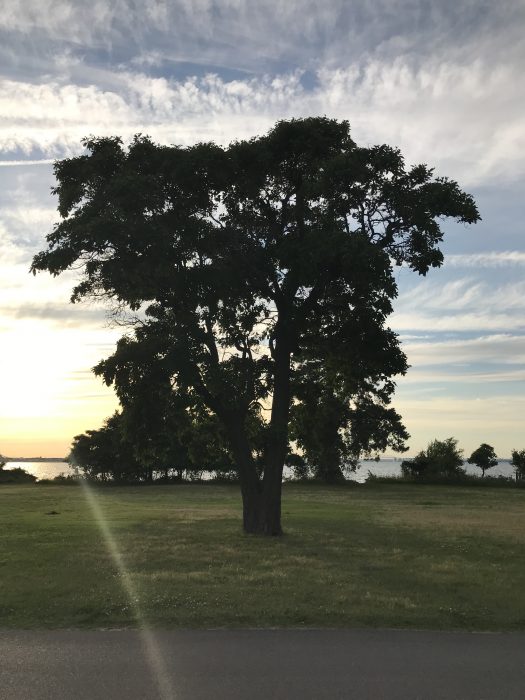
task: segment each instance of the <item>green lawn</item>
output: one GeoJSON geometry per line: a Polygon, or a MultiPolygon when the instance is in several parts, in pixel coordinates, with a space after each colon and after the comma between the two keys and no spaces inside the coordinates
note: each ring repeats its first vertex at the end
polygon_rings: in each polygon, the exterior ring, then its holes
{"type": "Polygon", "coordinates": [[[244,536],[240,527],[240,499],[237,487],[204,485],[99,488],[95,497],[130,576],[123,575],[110,554],[81,487],[32,485],[0,487],[0,627],[116,627],[137,625],[135,602],[148,623],[164,627],[367,626],[447,629],[508,630],[525,629],[525,490],[401,485],[338,487],[285,485],[283,501],[284,538],[270,539],[244,536]]]}

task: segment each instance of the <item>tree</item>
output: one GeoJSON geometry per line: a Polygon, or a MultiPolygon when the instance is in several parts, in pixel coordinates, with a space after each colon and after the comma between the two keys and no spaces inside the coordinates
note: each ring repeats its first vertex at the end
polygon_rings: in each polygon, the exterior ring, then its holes
{"type": "Polygon", "coordinates": [[[121,481],[133,481],[137,480],[148,481],[152,479],[152,471],[138,461],[132,446],[125,438],[122,413],[116,412],[108,418],[99,430],[88,430],[84,433],[74,437],[68,460],[72,465],[81,469],[89,478],[104,481],[112,480],[121,481]]]}
{"type": "Polygon", "coordinates": [[[291,409],[291,435],[303,452],[307,462],[312,465],[315,477],[331,484],[344,479],[344,472],[354,471],[362,453],[369,454],[374,450],[384,451],[387,447],[400,451],[406,451],[404,441],[409,437],[396,411],[388,406],[395,387],[392,377],[407,372],[406,358],[399,348],[396,335],[390,330],[372,325],[366,332],[369,343],[366,348],[358,344],[354,351],[344,343],[344,338],[332,335],[319,338],[298,361],[294,381],[295,402],[291,409]],[[364,357],[358,354],[364,350],[364,357]]]}
{"type": "Polygon", "coordinates": [[[318,338],[335,334],[352,356],[365,357],[370,327],[383,328],[397,290],[392,265],[401,263],[421,274],[442,263],[440,217],[448,217],[470,224],[480,219],[475,203],[453,180],[434,178],[432,170],[421,164],[407,169],[399,151],[388,146],[358,147],[351,138],[348,123],[320,117],[279,122],[267,135],[223,147],[202,143],[189,148],[156,146],[148,137],[137,136],[126,150],[118,137],[85,139],[86,154],[54,164],[61,220],[47,237],[48,247],[33,258],[32,271],[46,270],[55,276],[74,266],[83,270],[83,277],[73,292],[73,301],[92,295],[102,296],[132,310],[145,309],[145,321],[118,343],[116,353],[98,368],[101,375],[121,393],[125,389],[119,379],[131,350],[145,353],[169,375],[174,390],[215,414],[223,427],[239,476],[243,502],[243,523],[246,533],[281,534],[281,475],[289,444],[288,428],[295,366],[318,338]],[[269,406],[261,468],[250,435],[250,420],[257,405],[269,406]]]}
{"type": "Polygon", "coordinates": [[[231,474],[234,466],[218,421],[212,414],[192,416],[178,406],[164,404],[162,412],[146,403],[139,402],[132,406],[128,405],[121,412],[117,412],[107,419],[99,430],[89,430],[74,438],[68,461],[83,471],[89,478],[104,481],[150,482],[157,478],[182,480],[186,476],[199,476],[205,471],[226,475],[231,474]]]}
{"type": "Polygon", "coordinates": [[[510,463],[515,469],[516,480],[525,478],[525,449],[521,450],[512,450],[511,455],[512,458],[510,463]]]}
{"type": "Polygon", "coordinates": [[[493,447],[483,442],[471,455],[467,461],[469,464],[473,464],[482,469],[482,478],[484,478],[486,470],[498,465],[498,460],[493,447]]]}
{"type": "Polygon", "coordinates": [[[428,478],[442,477],[449,478],[456,478],[464,475],[462,450],[457,447],[458,441],[451,437],[441,441],[436,439],[430,442],[426,449],[417,454],[413,460],[406,460],[401,463],[402,473],[406,476],[412,476],[428,478]]]}

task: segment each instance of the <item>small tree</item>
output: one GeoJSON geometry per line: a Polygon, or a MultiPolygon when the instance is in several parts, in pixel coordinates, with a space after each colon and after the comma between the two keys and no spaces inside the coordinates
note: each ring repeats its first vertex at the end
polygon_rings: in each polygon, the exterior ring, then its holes
{"type": "Polygon", "coordinates": [[[479,467],[482,471],[482,478],[484,478],[486,470],[498,465],[498,460],[493,447],[485,443],[483,443],[475,450],[467,460],[469,464],[473,464],[479,467]]]}
{"type": "Polygon", "coordinates": [[[525,449],[520,450],[512,450],[511,454],[512,458],[510,463],[515,469],[516,480],[525,478],[525,449]]]}

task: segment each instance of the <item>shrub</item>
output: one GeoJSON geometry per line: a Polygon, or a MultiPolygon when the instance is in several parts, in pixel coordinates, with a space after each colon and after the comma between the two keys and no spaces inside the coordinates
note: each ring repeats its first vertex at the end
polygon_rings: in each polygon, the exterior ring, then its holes
{"type": "Polygon", "coordinates": [[[1,462],[0,465],[0,484],[13,483],[32,483],[36,482],[37,478],[20,467],[6,470],[4,469],[5,463],[1,462]]]}
{"type": "Polygon", "coordinates": [[[462,450],[457,447],[457,440],[451,437],[442,441],[438,440],[434,440],[429,443],[426,450],[421,451],[414,459],[403,461],[401,465],[402,474],[406,477],[426,478],[445,477],[449,479],[454,479],[461,478],[465,475],[465,471],[462,466],[463,462],[462,450]]]}
{"type": "Polygon", "coordinates": [[[80,481],[78,476],[71,474],[67,474],[61,473],[53,478],[42,478],[38,480],[38,484],[47,485],[67,485],[76,486],[80,485],[80,481]]]}

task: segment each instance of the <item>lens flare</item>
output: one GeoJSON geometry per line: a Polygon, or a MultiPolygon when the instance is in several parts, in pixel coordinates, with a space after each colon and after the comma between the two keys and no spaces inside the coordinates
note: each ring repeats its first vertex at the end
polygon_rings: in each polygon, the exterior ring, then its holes
{"type": "Polygon", "coordinates": [[[98,527],[106,547],[119,573],[119,577],[137,623],[145,655],[158,690],[160,700],[177,700],[166,665],[163,654],[153,631],[142,612],[140,604],[140,597],[131,577],[116,539],[100,506],[95,490],[89,485],[85,479],[81,478],[80,483],[87,501],[98,527]]]}

